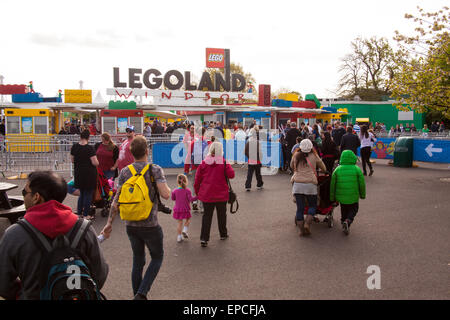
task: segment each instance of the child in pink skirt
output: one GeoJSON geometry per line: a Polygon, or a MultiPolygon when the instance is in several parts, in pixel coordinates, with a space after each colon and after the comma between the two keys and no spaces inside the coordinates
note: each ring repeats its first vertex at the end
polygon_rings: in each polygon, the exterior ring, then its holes
{"type": "Polygon", "coordinates": [[[188,238],[188,233],[187,233],[190,222],[191,215],[190,208],[190,203],[197,200],[197,196],[193,197],[190,189],[187,188],[188,182],[186,175],[180,173],[177,177],[178,188],[174,189],[171,196],[172,200],[175,201],[175,205],[173,209],[173,216],[178,222],[177,232],[178,234],[177,238],[177,242],[183,241],[183,238],[188,238]],[[183,226],[183,220],[185,220],[184,227],[183,226]]]}

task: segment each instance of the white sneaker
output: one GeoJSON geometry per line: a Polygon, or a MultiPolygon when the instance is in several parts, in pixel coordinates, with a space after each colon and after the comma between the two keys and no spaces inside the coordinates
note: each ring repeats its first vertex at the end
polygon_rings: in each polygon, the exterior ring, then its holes
{"type": "Polygon", "coordinates": [[[184,239],[188,239],[188,235],[187,231],[188,230],[184,231],[183,230],[182,235],[184,239]]]}
{"type": "Polygon", "coordinates": [[[182,235],[178,235],[177,238],[177,242],[179,243],[183,241],[183,236],[182,235]]]}

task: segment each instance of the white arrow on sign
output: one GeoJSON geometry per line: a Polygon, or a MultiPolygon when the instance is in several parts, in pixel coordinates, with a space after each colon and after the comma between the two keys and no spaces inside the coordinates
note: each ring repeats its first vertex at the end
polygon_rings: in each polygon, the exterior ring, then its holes
{"type": "Polygon", "coordinates": [[[429,144],[425,149],[425,150],[429,156],[430,157],[434,156],[433,155],[433,152],[437,153],[437,152],[441,153],[442,152],[442,148],[433,148],[434,145],[433,144],[429,144]]]}

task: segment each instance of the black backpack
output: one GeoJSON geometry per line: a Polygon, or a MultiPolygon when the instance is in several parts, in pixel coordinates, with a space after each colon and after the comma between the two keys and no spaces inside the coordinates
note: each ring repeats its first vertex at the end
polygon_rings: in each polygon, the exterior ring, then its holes
{"type": "Polygon", "coordinates": [[[90,226],[91,222],[81,217],[69,233],[57,237],[52,242],[37,229],[24,219],[19,220],[17,223],[25,229],[43,253],[43,256],[40,268],[40,277],[39,282],[41,300],[106,300],[105,296],[101,293],[95,281],[91,276],[88,265],[85,263],[87,260],[77,247],[81,239],[83,239],[90,226]]]}

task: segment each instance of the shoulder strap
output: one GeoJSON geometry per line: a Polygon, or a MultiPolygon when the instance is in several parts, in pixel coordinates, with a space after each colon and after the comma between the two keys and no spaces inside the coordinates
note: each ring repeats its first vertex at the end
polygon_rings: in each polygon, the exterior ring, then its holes
{"type": "Polygon", "coordinates": [[[52,249],[52,246],[45,236],[30,223],[24,218],[20,219],[17,223],[25,229],[39,248],[45,252],[49,253],[52,249]]]}
{"type": "Polygon", "coordinates": [[[151,199],[153,203],[154,203],[157,198],[160,204],[161,202],[162,204],[160,197],[157,187],[155,178],[154,178],[152,170],[152,164],[150,163],[149,162],[148,166],[150,177],[151,182],[154,195],[153,199],[151,199]]]}
{"type": "MultiPolygon", "coordinates": [[[[78,246],[79,242],[84,236],[88,230],[90,225],[91,225],[91,222],[92,221],[81,218],[79,219],[82,220],[81,224],[78,229],[70,245],[72,249],[74,249],[78,246]]],[[[72,234],[74,231],[73,229],[72,234]]]]}
{"type": "Polygon", "coordinates": [[[150,164],[148,164],[141,170],[140,175],[145,175],[145,173],[149,170],[150,166],[150,164]]]}
{"type": "Polygon", "coordinates": [[[224,174],[226,179],[227,185],[228,183],[229,190],[233,191],[229,180],[226,172],[226,168],[227,162],[226,164],[226,159],[224,159],[224,174]]]}
{"type": "MultiPolygon", "coordinates": [[[[48,253],[58,244],[57,237],[52,243],[37,229],[30,223],[25,219],[20,219],[17,223],[23,227],[30,235],[36,244],[42,250],[48,253]]],[[[73,239],[70,246],[74,249],[76,248],[79,242],[86,233],[91,223],[91,221],[81,218],[80,218],[72,229],[68,234],[64,235],[64,239],[65,245],[69,245],[70,241],[69,239],[73,239]]]]}
{"type": "Polygon", "coordinates": [[[314,174],[315,175],[317,180],[318,180],[317,174],[315,168],[314,169],[310,162],[308,158],[309,157],[305,157],[305,158],[307,161],[311,169],[313,170],[314,174]]]}
{"type": "Polygon", "coordinates": [[[131,164],[129,165],[128,166],[128,167],[133,176],[136,175],[137,172],[136,171],[133,165],[131,164]]]}
{"type": "MultiPolygon", "coordinates": [[[[137,171],[136,170],[132,164],[131,163],[128,167],[133,176],[137,175],[137,171]]],[[[149,168],[150,164],[148,164],[140,171],[139,175],[144,175],[147,171],[149,168]]]]}

